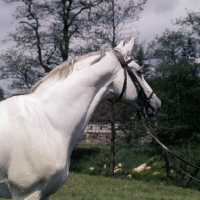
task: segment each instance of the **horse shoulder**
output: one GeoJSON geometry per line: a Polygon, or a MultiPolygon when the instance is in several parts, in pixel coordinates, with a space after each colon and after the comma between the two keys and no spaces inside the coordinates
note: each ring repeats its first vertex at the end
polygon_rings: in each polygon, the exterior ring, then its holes
{"type": "MultiPolygon", "coordinates": [[[[16,98],[1,103],[0,108],[1,113],[0,118],[1,122],[4,121],[0,125],[0,161],[2,168],[7,168],[3,170],[8,174],[8,179],[13,183],[20,185],[20,180],[23,180],[23,185],[28,188],[32,184],[37,182],[41,180],[47,180],[47,182],[53,179],[65,179],[68,170],[66,167],[67,158],[67,153],[63,143],[62,137],[55,130],[51,130],[48,125],[45,129],[45,125],[41,120],[36,120],[37,116],[37,112],[31,109],[31,103],[33,103],[28,100],[30,99],[16,98]],[[28,101],[30,107],[27,108],[28,101]]],[[[64,180],[60,181],[63,182],[64,180]]]]}

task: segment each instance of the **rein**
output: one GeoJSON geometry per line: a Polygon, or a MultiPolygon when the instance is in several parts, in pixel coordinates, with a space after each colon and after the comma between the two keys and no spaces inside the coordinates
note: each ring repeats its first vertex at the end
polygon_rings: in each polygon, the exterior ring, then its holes
{"type": "Polygon", "coordinates": [[[115,54],[124,70],[124,81],[121,93],[119,97],[118,97],[116,101],[114,101],[110,99],[108,100],[113,104],[114,104],[121,100],[122,97],[126,89],[127,85],[127,72],[137,90],[140,101],[141,101],[142,107],[141,111],[137,111],[137,112],[139,119],[145,128],[146,130],[151,136],[161,147],[176,167],[178,169],[186,175],[191,178],[197,181],[200,181],[200,180],[195,178],[186,172],[180,167],[177,164],[174,159],[175,158],[179,159],[179,160],[188,165],[196,169],[200,170],[200,167],[197,166],[187,161],[177,154],[175,153],[162,143],[158,138],[155,132],[152,127],[151,121],[146,112],[146,108],[151,108],[154,112],[154,108],[150,105],[150,100],[154,93],[153,90],[148,98],[146,94],[143,87],[141,85],[136,76],[128,65],[129,63],[133,61],[132,58],[127,61],[125,61],[121,53],[118,51],[114,49],[113,52],[115,54]],[[148,124],[147,126],[146,123],[145,123],[141,114],[144,116],[145,120],[148,124]]]}
{"type": "Polygon", "coordinates": [[[154,112],[154,108],[150,105],[150,100],[154,93],[153,90],[148,98],[148,96],[146,94],[143,87],[141,85],[136,76],[128,65],[129,63],[133,61],[132,58],[127,61],[125,61],[121,53],[118,51],[114,49],[115,50],[112,50],[114,54],[115,54],[119,61],[121,65],[124,70],[124,82],[121,93],[117,100],[115,101],[109,99],[110,102],[114,104],[121,100],[122,97],[126,89],[127,85],[127,72],[132,81],[135,86],[138,93],[139,98],[141,102],[142,112],[145,117],[147,117],[146,109],[149,108],[151,108],[154,112]]]}
{"type": "Polygon", "coordinates": [[[178,169],[186,175],[191,178],[195,180],[200,182],[200,180],[198,179],[197,179],[186,172],[180,167],[177,164],[174,159],[175,158],[179,159],[179,160],[188,165],[196,169],[200,170],[200,167],[197,166],[187,161],[177,154],[175,153],[162,143],[158,138],[155,132],[152,127],[151,121],[148,117],[146,118],[145,118],[147,123],[149,124],[147,125],[146,125],[143,119],[140,114],[141,113],[137,113],[139,114],[139,118],[142,124],[145,128],[146,130],[151,136],[162,148],[169,158],[173,163],[176,167],[178,169]]]}

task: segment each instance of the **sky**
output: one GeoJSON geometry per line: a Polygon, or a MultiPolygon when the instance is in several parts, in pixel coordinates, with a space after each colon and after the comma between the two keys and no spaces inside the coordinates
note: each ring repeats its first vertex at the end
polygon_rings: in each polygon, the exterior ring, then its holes
{"type": "MultiPolygon", "coordinates": [[[[161,35],[165,29],[178,29],[178,27],[172,24],[172,20],[182,17],[183,18],[186,16],[188,11],[196,11],[200,12],[200,0],[148,0],[144,7],[144,9],[140,15],[141,19],[137,22],[133,24],[137,26],[137,29],[140,33],[139,38],[140,42],[144,41],[148,42],[152,40],[156,35],[161,35]]],[[[5,39],[9,32],[15,29],[16,24],[15,20],[12,15],[13,12],[16,7],[16,4],[11,5],[7,5],[1,0],[0,1],[0,54],[5,50],[12,46],[13,42],[7,42],[5,43],[1,41],[5,39]]],[[[3,89],[7,87],[7,83],[0,79],[0,85],[3,89]]]]}
{"type": "Polygon", "coordinates": [[[140,40],[145,40],[149,41],[153,39],[156,34],[161,35],[165,29],[169,28],[170,29],[178,29],[178,26],[172,24],[172,21],[175,21],[175,19],[180,18],[184,18],[187,14],[188,11],[195,11],[200,12],[200,1],[198,0],[148,0],[147,4],[144,6],[144,10],[141,15],[143,16],[137,24],[138,28],[141,33],[139,36],[140,40]]]}
{"type": "Polygon", "coordinates": [[[12,12],[16,6],[17,5],[7,5],[1,0],[0,1],[0,52],[1,54],[2,50],[6,50],[12,43],[9,42],[5,43],[1,41],[4,40],[5,40],[8,33],[9,32],[13,30],[14,30],[15,25],[14,22],[15,22],[13,16],[12,17],[12,12]]]}
{"type": "MultiPolygon", "coordinates": [[[[140,41],[145,41],[143,40],[149,41],[153,39],[157,34],[161,34],[167,28],[174,29],[178,27],[172,25],[171,21],[181,17],[186,16],[187,12],[191,10],[200,12],[200,0],[148,0],[142,12],[140,21],[136,22],[137,29],[140,33],[139,37],[140,41]]],[[[16,6],[16,4],[11,5],[7,5],[0,0],[0,53],[5,50],[13,44],[9,42],[5,43],[1,41],[6,39],[6,37],[10,31],[14,30],[16,24],[14,19],[12,13],[16,6]]]]}

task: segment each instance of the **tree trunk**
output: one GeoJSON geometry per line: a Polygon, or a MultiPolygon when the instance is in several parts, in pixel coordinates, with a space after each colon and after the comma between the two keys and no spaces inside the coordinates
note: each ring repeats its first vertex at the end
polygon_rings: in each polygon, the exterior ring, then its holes
{"type": "Polygon", "coordinates": [[[170,174],[169,176],[170,171],[169,162],[167,155],[166,156],[164,152],[163,151],[163,156],[165,163],[166,177],[168,179],[170,179],[170,174]]]}
{"type": "Polygon", "coordinates": [[[114,174],[115,162],[116,146],[116,137],[115,122],[115,109],[113,104],[111,104],[111,138],[110,142],[111,140],[110,151],[110,175],[113,175],[114,174]]]}

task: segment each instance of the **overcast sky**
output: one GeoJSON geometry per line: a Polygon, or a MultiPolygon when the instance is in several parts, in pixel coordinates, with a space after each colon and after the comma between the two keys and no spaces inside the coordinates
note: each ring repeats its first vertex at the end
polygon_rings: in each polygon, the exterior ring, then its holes
{"type": "MultiPolygon", "coordinates": [[[[156,34],[160,34],[167,28],[176,28],[171,24],[171,20],[175,20],[177,18],[186,16],[187,10],[200,11],[200,0],[148,0],[146,6],[145,4],[144,10],[141,14],[142,18],[140,20],[137,24],[138,29],[141,33],[139,37],[141,41],[145,40],[150,41],[156,34]]],[[[5,50],[12,44],[10,43],[2,43],[6,36],[9,31],[14,30],[15,25],[14,20],[12,16],[12,12],[16,5],[6,5],[0,0],[0,51],[5,50]]]]}
{"type": "MultiPolygon", "coordinates": [[[[200,0],[147,0],[147,4],[145,5],[144,10],[141,14],[142,17],[139,22],[136,23],[137,27],[137,30],[141,32],[139,37],[140,41],[146,40],[147,42],[151,40],[158,34],[160,35],[166,28],[175,29],[177,26],[172,25],[171,21],[176,19],[182,17],[186,16],[187,11],[196,11],[200,12],[200,0]]],[[[13,17],[12,18],[12,13],[16,6],[16,4],[12,5],[6,5],[0,0],[0,53],[5,50],[13,44],[8,42],[4,43],[1,41],[6,39],[6,35],[15,28],[15,21],[13,17]]],[[[0,80],[0,86],[6,91],[7,86],[7,82],[0,80]]]]}
{"type": "Polygon", "coordinates": [[[162,34],[163,31],[167,28],[173,29],[177,28],[176,26],[172,25],[171,21],[176,19],[182,17],[186,16],[188,10],[189,11],[196,11],[200,12],[200,0],[147,0],[147,4],[145,5],[141,20],[137,23],[138,27],[141,32],[140,36],[139,36],[141,40],[143,40],[147,39],[147,41],[153,39],[153,36],[154,38],[156,34],[162,34]]]}

